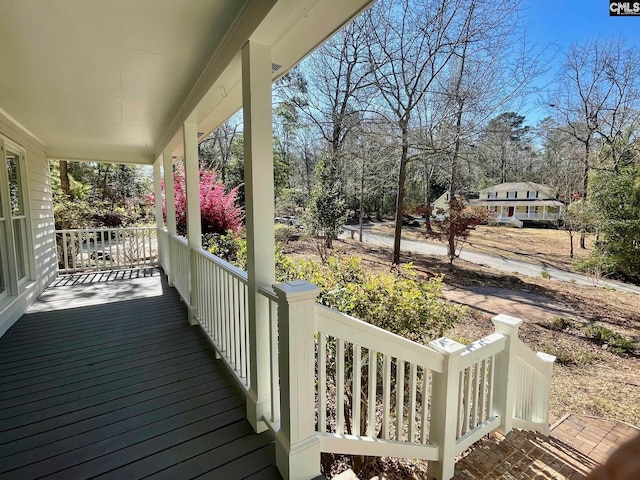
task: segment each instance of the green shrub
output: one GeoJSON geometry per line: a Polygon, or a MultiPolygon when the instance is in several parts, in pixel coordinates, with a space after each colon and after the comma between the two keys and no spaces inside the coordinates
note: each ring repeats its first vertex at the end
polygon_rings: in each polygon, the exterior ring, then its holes
{"type": "Polygon", "coordinates": [[[427,281],[415,280],[411,265],[403,269],[404,276],[394,273],[371,273],[364,270],[359,259],[355,257],[340,259],[330,257],[324,265],[309,260],[287,261],[286,267],[281,266],[282,280],[305,279],[321,288],[319,301],[323,304],[382,328],[418,342],[424,343],[443,335],[445,331],[465,316],[469,310],[465,307],[446,303],[441,299],[442,277],[435,277],[427,281]]]}
{"type": "Polygon", "coordinates": [[[551,275],[545,270],[543,270],[540,272],[540,276],[544,279],[551,279],[551,275]]]}
{"type": "Polygon", "coordinates": [[[544,345],[542,349],[543,352],[556,357],[556,363],[561,365],[566,366],[576,365],[577,363],[575,359],[570,351],[562,350],[552,345],[544,345]]]}
{"type": "Polygon", "coordinates": [[[224,235],[213,233],[203,234],[202,238],[203,248],[215,255],[246,270],[246,240],[230,230],[224,235]]]}
{"type": "Polygon", "coordinates": [[[286,244],[294,235],[297,231],[293,226],[277,223],[274,227],[275,242],[278,244],[286,244]]]}
{"type": "Polygon", "coordinates": [[[554,318],[545,323],[546,328],[556,331],[563,331],[570,328],[574,327],[574,323],[570,320],[566,319],[562,317],[554,317],[554,318]]]}
{"type": "Polygon", "coordinates": [[[585,335],[600,345],[607,345],[609,351],[619,354],[631,353],[635,348],[635,343],[631,339],[614,332],[606,327],[595,325],[591,325],[585,329],[585,335]]]}

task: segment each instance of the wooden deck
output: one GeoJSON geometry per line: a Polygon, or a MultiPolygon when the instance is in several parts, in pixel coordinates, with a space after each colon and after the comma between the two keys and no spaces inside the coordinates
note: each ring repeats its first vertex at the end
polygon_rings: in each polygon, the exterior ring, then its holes
{"type": "Polygon", "coordinates": [[[215,359],[213,351],[199,328],[187,325],[185,308],[174,289],[169,288],[157,269],[110,274],[77,275],[58,278],[31,309],[0,339],[0,479],[25,479],[46,478],[73,479],[96,478],[107,479],[162,478],[281,479],[276,467],[273,438],[269,433],[255,435],[245,417],[245,396],[222,362],[215,359]]]}

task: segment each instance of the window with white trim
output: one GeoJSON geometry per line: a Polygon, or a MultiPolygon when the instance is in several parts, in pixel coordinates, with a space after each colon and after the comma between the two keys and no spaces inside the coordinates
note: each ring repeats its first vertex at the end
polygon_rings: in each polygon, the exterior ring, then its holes
{"type": "Polygon", "coordinates": [[[538,198],[538,191],[528,191],[527,194],[527,198],[530,199],[534,199],[538,198]]]}
{"type": "Polygon", "coordinates": [[[20,282],[25,279],[27,275],[27,247],[26,243],[27,235],[27,227],[22,169],[20,155],[8,149],[5,153],[7,168],[9,187],[12,226],[13,232],[13,242],[16,265],[17,278],[20,282]]]}
{"type": "MultiPolygon", "coordinates": [[[[5,258],[7,250],[5,243],[5,223],[5,219],[2,188],[0,188],[0,300],[7,295],[7,291],[6,280],[8,277],[6,270],[7,263],[5,258]]],[[[2,153],[1,149],[0,153],[2,153]]]]}
{"type": "Polygon", "coordinates": [[[497,192],[488,192],[487,195],[487,199],[497,199],[497,192]]]}
{"type": "Polygon", "coordinates": [[[517,191],[508,191],[507,194],[507,198],[510,199],[516,199],[517,197],[517,191]]]}
{"type": "Polygon", "coordinates": [[[20,148],[0,139],[0,160],[7,168],[0,168],[0,299],[8,295],[20,295],[22,285],[27,281],[31,271],[30,267],[31,263],[29,253],[30,249],[29,244],[30,229],[27,212],[28,200],[26,195],[27,187],[25,175],[26,169],[24,154],[20,148]]]}

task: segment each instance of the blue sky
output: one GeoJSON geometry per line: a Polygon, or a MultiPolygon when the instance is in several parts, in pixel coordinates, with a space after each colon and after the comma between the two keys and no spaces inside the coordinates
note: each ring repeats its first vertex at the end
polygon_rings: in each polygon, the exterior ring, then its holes
{"type": "Polygon", "coordinates": [[[640,17],[609,17],[609,2],[605,0],[526,0],[525,5],[525,20],[529,27],[532,39],[544,43],[553,42],[565,45],[569,45],[576,41],[586,41],[599,35],[606,36],[619,34],[627,38],[629,42],[640,46],[640,17]]]}
{"type": "MultiPolygon", "coordinates": [[[[609,12],[609,1],[603,0],[525,0],[524,22],[528,30],[528,40],[540,47],[547,46],[553,50],[559,49],[558,54],[550,65],[550,71],[536,82],[541,87],[552,80],[558,65],[562,62],[564,53],[576,42],[581,43],[586,42],[599,36],[603,38],[619,36],[625,38],[629,45],[640,47],[640,16],[630,17],[610,17],[609,12]]],[[[532,106],[522,112],[527,118],[527,123],[533,124],[545,114],[532,106]]]]}

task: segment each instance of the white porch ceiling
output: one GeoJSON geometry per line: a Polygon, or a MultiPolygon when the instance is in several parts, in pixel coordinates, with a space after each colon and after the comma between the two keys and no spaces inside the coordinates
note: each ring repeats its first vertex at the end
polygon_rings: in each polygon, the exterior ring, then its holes
{"type": "Polygon", "coordinates": [[[2,0],[0,15],[0,108],[44,143],[49,157],[74,160],[152,163],[163,148],[175,138],[181,123],[194,114],[200,124],[199,130],[208,133],[241,106],[239,49],[250,38],[272,46],[273,61],[284,66],[274,76],[281,75],[368,4],[369,0],[2,0]]]}

